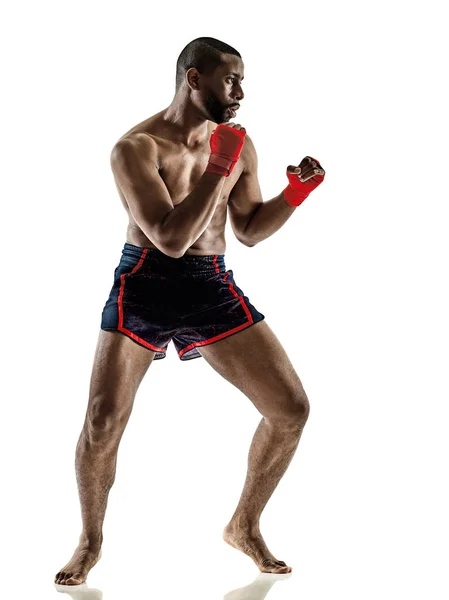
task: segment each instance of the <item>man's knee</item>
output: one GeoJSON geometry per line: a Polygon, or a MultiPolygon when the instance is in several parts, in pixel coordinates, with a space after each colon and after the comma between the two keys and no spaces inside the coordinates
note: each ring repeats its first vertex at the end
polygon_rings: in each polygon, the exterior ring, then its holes
{"type": "Polygon", "coordinates": [[[306,394],[302,386],[300,386],[288,392],[281,405],[282,409],[278,410],[275,415],[270,415],[269,420],[281,421],[286,424],[290,424],[293,426],[303,426],[306,422],[309,416],[310,410],[310,403],[306,394]]]}
{"type": "Polygon", "coordinates": [[[293,397],[292,402],[291,417],[293,421],[301,423],[305,423],[307,421],[310,411],[310,403],[306,394],[302,386],[296,390],[296,392],[293,397]]]}
{"type": "Polygon", "coordinates": [[[115,394],[107,393],[109,394],[98,394],[90,398],[86,418],[85,428],[88,435],[95,439],[99,439],[108,438],[117,435],[121,435],[129,418],[132,408],[133,398],[122,398],[118,399],[115,394]]]}

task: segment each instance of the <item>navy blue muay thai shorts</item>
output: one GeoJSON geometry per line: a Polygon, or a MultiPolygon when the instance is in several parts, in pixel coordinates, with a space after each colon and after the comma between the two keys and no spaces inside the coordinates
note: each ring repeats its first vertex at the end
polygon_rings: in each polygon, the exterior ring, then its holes
{"type": "Polygon", "coordinates": [[[232,270],[226,270],[224,254],[198,256],[186,254],[179,258],[170,257],[157,249],[137,246],[126,242],[123,247],[121,259],[115,271],[112,289],[102,312],[101,329],[121,331],[137,343],[155,352],[154,360],[165,358],[168,345],[172,339],[181,361],[202,357],[197,348],[217,341],[240,331],[264,319],[264,315],[256,309],[235,282],[232,270]]]}

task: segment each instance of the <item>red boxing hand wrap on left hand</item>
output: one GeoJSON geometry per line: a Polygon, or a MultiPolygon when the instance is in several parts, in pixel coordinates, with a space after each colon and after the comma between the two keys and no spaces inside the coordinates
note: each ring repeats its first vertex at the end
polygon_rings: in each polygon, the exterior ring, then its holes
{"type": "MultiPolygon", "coordinates": [[[[283,190],[284,200],[291,206],[299,206],[307,197],[324,179],[324,175],[316,174],[311,178],[304,182],[300,181],[300,175],[289,172],[287,168],[286,173],[290,184],[283,190]]],[[[317,168],[322,168],[319,162],[315,158],[309,157],[317,163],[317,168]]]]}

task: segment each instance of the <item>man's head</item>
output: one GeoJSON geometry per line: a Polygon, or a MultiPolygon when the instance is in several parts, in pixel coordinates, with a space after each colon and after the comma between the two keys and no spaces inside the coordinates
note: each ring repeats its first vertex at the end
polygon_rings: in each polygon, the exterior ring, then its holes
{"type": "Polygon", "coordinates": [[[241,81],[244,76],[243,70],[244,66],[239,52],[232,47],[214,38],[202,37],[191,41],[182,51],[178,58],[176,68],[176,93],[187,95],[191,101],[208,120],[218,123],[228,122],[234,117],[229,110],[230,106],[239,105],[241,100],[244,96],[241,86],[241,81]]]}

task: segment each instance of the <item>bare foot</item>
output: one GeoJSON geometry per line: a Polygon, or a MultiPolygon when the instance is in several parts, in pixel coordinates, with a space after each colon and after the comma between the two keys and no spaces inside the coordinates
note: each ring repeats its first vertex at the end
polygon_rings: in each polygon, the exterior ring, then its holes
{"type": "Polygon", "coordinates": [[[223,538],[228,544],[249,556],[263,573],[275,573],[279,574],[292,572],[292,568],[287,566],[285,562],[277,560],[268,549],[260,532],[252,533],[245,529],[239,529],[230,522],[223,531],[223,538]]]}
{"type": "Polygon", "coordinates": [[[101,548],[97,547],[94,549],[86,544],[80,543],[74,553],[73,557],[67,564],[55,577],[55,583],[65,585],[79,585],[85,582],[88,574],[91,569],[101,558],[101,548]]]}

